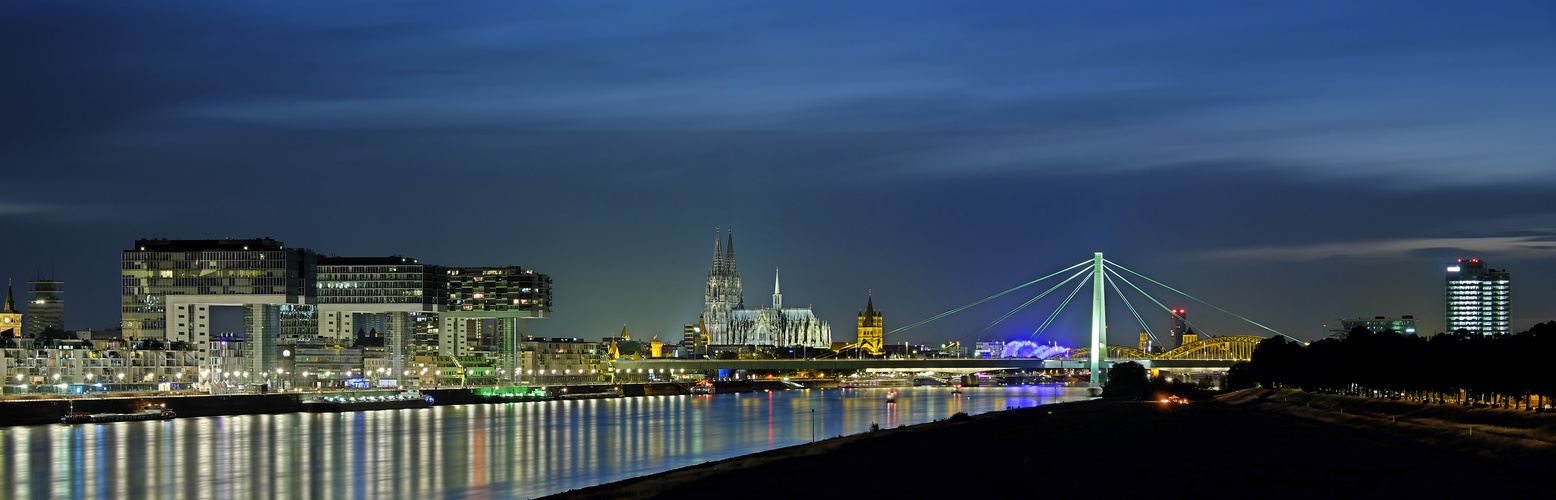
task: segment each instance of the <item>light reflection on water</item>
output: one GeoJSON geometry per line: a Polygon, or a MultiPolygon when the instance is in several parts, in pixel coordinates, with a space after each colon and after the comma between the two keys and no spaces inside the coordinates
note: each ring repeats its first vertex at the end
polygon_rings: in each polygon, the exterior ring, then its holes
{"type": "Polygon", "coordinates": [[[298,414],[192,418],[165,421],[0,428],[0,498],[123,498],[127,497],[196,498],[533,497],[806,442],[867,431],[872,423],[888,428],[947,418],[957,412],[976,413],[1087,399],[1083,390],[1044,386],[967,388],[959,398],[946,387],[900,388],[896,405],[885,404],[885,389],[811,390],[705,396],[677,396],[434,407],[430,409],[331,414],[298,414]]]}

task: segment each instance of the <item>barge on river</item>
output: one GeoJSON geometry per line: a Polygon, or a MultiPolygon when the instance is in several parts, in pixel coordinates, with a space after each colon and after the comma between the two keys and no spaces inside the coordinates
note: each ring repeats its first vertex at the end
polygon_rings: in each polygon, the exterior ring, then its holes
{"type": "Polygon", "coordinates": [[[73,401],[72,404],[72,411],[61,417],[61,422],[66,424],[120,422],[130,421],[165,420],[175,418],[176,414],[171,410],[167,409],[165,405],[149,405],[141,411],[133,413],[86,413],[73,411],[73,401]]]}
{"type": "Polygon", "coordinates": [[[303,411],[317,413],[424,408],[432,406],[433,398],[418,391],[363,391],[323,395],[302,401],[303,411]]]}

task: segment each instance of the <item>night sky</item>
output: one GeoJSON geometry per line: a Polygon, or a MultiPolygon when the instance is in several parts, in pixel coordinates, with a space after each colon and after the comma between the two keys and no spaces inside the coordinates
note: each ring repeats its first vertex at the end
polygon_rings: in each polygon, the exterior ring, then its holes
{"type": "MultiPolygon", "coordinates": [[[[1475,256],[1514,273],[1514,329],[1556,318],[1556,8],[1549,1],[1075,2],[215,2],[8,0],[0,5],[0,269],[20,281],[52,272],[66,283],[68,328],[102,328],[118,323],[118,255],[138,238],[271,237],[327,255],[402,255],[444,265],[521,265],[555,278],[553,318],[529,323],[530,334],[596,339],[620,331],[672,340],[699,314],[716,226],[733,227],[748,305],[769,304],[774,268],[781,268],[785,306],[813,305],[838,340],[853,340],[855,316],[871,291],[891,330],[1106,252],[1109,259],[1298,338],[1317,339],[1339,317],[1414,314],[1428,333],[1442,328],[1444,264],[1475,256]]],[[[980,335],[973,332],[1041,289],[889,337],[888,342],[1027,338],[1069,288],[980,335]]],[[[1152,290],[1212,335],[1261,333],[1237,320],[1152,290]]],[[[1084,292],[1039,339],[1081,343],[1087,319],[1084,292]]],[[[1110,306],[1113,343],[1132,344],[1140,327],[1117,300],[1110,306]]],[[[1167,314],[1133,295],[1154,330],[1165,329],[1167,314]]]]}

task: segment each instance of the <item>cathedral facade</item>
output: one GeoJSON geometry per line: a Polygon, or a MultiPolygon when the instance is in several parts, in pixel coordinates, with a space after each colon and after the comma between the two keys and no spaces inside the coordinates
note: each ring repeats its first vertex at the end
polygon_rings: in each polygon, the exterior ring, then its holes
{"type": "Polygon", "coordinates": [[[721,234],[716,234],[713,263],[706,284],[703,318],[710,345],[746,345],[780,347],[800,346],[823,348],[831,346],[831,334],[829,325],[818,318],[810,308],[782,308],[782,295],[776,272],[772,308],[746,308],[743,298],[742,281],[736,265],[732,231],[726,238],[721,234]]]}

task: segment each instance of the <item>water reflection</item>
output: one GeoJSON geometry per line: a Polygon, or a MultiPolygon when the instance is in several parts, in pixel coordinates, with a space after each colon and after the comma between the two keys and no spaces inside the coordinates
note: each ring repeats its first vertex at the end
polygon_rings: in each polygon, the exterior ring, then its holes
{"type": "Polygon", "coordinates": [[[256,415],[64,426],[0,427],[0,498],[217,497],[221,498],[532,497],[805,442],[867,431],[873,423],[884,429],[943,419],[957,412],[977,413],[1085,399],[1084,391],[1047,386],[967,388],[958,397],[947,388],[902,388],[895,404],[885,404],[885,389],[815,390],[705,396],[683,396],[437,407],[426,409],[333,414],[256,415]]]}

